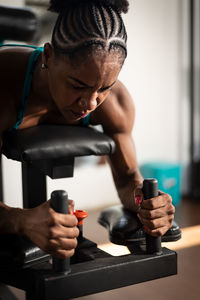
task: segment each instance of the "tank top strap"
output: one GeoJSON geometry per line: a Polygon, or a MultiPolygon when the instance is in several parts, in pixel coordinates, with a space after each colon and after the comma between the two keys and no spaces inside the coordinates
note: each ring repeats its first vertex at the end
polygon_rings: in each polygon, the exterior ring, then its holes
{"type": "Polygon", "coordinates": [[[29,60],[25,77],[24,85],[22,95],[20,108],[18,112],[17,119],[17,121],[13,128],[13,129],[17,130],[19,127],[24,117],[25,112],[29,95],[32,81],[34,69],[39,56],[43,51],[43,47],[32,47],[36,49],[32,52],[32,53],[29,59],[29,60]]]}

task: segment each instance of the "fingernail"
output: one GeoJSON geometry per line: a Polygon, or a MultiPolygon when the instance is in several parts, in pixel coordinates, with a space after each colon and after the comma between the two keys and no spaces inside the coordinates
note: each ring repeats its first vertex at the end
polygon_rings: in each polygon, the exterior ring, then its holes
{"type": "Polygon", "coordinates": [[[141,202],[141,196],[137,196],[135,197],[136,201],[136,205],[139,205],[141,202]]]}

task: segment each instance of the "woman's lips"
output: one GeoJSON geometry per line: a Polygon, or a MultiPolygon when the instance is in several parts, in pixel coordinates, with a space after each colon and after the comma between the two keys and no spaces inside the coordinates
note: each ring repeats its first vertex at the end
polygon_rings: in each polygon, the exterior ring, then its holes
{"type": "Polygon", "coordinates": [[[87,113],[83,114],[77,113],[71,110],[71,111],[76,118],[84,118],[89,114],[87,113]]]}

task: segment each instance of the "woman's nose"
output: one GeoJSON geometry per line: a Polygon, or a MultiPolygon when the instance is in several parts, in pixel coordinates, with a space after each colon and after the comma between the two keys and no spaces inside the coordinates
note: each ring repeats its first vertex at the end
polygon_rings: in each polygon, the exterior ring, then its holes
{"type": "Polygon", "coordinates": [[[82,109],[92,111],[90,110],[94,110],[97,106],[98,102],[97,101],[97,97],[98,97],[97,93],[95,93],[88,95],[84,95],[78,102],[79,105],[82,109]]]}

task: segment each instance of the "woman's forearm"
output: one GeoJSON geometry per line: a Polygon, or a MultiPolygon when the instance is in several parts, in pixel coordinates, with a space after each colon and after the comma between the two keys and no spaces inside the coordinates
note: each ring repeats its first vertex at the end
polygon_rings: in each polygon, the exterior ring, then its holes
{"type": "Polygon", "coordinates": [[[22,234],[22,226],[21,228],[22,221],[23,209],[17,208],[13,208],[6,205],[0,202],[0,234],[22,234]]]}
{"type": "Polygon", "coordinates": [[[141,195],[141,191],[143,180],[138,168],[138,170],[135,171],[134,174],[128,174],[130,175],[126,177],[126,181],[124,177],[120,185],[119,183],[120,183],[119,177],[116,181],[116,177],[115,179],[115,183],[118,194],[120,200],[124,206],[128,209],[135,211],[137,211],[139,207],[139,203],[137,201],[137,196],[141,195]],[[116,184],[117,181],[118,184],[116,184]]]}

